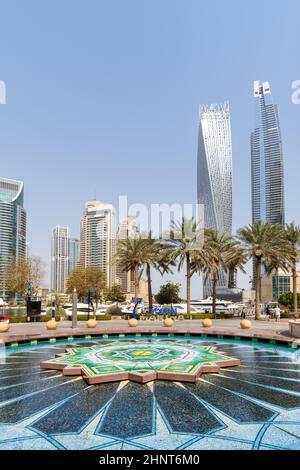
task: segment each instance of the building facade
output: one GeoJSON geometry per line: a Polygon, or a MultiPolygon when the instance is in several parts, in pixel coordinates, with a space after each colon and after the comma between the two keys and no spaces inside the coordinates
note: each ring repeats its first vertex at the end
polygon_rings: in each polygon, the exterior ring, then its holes
{"type": "Polygon", "coordinates": [[[284,225],[285,221],[284,192],[284,177],[282,141],[280,129],[277,105],[273,101],[269,82],[265,82],[261,85],[259,81],[254,81],[254,96],[256,101],[255,128],[251,135],[251,162],[252,184],[252,222],[254,223],[260,220],[284,225]]]}
{"type": "MultiPolygon", "coordinates": [[[[130,299],[134,297],[135,287],[135,272],[127,272],[121,268],[117,266],[116,269],[116,274],[117,282],[119,285],[123,294],[126,295],[127,299],[130,299]]],[[[117,235],[117,240],[125,240],[128,238],[134,238],[138,233],[138,229],[134,218],[129,217],[123,219],[120,224],[117,235]]]]}
{"type": "Polygon", "coordinates": [[[96,200],[86,202],[82,221],[81,219],[80,240],[80,264],[82,267],[97,266],[105,273],[106,277],[107,286],[112,287],[116,281],[116,266],[111,262],[116,250],[116,238],[115,215],[115,211],[113,206],[109,204],[104,204],[96,200]]]}
{"type": "MultiPolygon", "coordinates": [[[[277,272],[273,272],[270,276],[265,273],[262,274],[261,283],[261,299],[262,303],[267,303],[272,301],[276,302],[281,294],[291,292],[293,291],[293,286],[292,273],[286,272],[282,270],[278,270],[277,272]]],[[[297,292],[300,292],[300,274],[298,271],[297,276],[297,292]]]]}
{"type": "MultiPolygon", "coordinates": [[[[198,159],[197,178],[198,204],[204,205],[204,224],[205,228],[212,228],[224,233],[232,234],[232,149],[230,115],[229,105],[227,102],[222,105],[212,105],[208,106],[204,105],[200,107],[200,113],[198,143],[198,159]]],[[[218,287],[228,287],[230,279],[230,286],[234,288],[234,273],[229,277],[226,273],[222,271],[219,276],[218,287]]],[[[208,278],[203,284],[203,297],[206,298],[211,295],[211,280],[208,278]]]]}
{"type": "Polygon", "coordinates": [[[66,281],[68,276],[69,270],[69,227],[64,227],[58,226],[53,229],[52,237],[51,254],[51,290],[55,292],[59,292],[61,293],[65,292],[66,286],[66,281]]]}
{"type": "Polygon", "coordinates": [[[69,254],[68,271],[69,275],[79,264],[80,260],[80,240],[76,238],[69,238],[69,250],[68,248],[69,254]]]}
{"type": "Polygon", "coordinates": [[[26,258],[26,212],[24,208],[24,186],[23,182],[8,179],[4,178],[0,178],[0,297],[7,301],[9,297],[9,293],[7,283],[7,274],[9,266],[13,263],[26,258]]]}

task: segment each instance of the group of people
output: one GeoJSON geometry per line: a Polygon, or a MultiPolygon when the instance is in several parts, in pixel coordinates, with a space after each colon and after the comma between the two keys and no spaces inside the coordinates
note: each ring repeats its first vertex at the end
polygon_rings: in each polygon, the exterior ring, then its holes
{"type": "Polygon", "coordinates": [[[268,320],[272,319],[273,317],[275,320],[276,321],[280,321],[281,314],[281,310],[278,305],[274,308],[271,308],[268,304],[265,308],[265,315],[266,315],[268,320]]]}

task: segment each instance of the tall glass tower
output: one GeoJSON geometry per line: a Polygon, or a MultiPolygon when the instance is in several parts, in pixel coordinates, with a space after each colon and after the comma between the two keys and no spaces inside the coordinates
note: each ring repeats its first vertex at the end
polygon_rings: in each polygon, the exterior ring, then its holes
{"type": "Polygon", "coordinates": [[[256,102],[255,128],[251,135],[251,155],[252,189],[252,223],[261,220],[284,225],[285,221],[284,204],[284,181],[283,158],[282,141],[277,106],[273,101],[269,82],[265,82],[261,85],[259,81],[254,81],[254,95],[256,102]]]}
{"type": "Polygon", "coordinates": [[[25,259],[26,255],[26,212],[23,207],[24,197],[24,186],[23,182],[8,179],[0,177],[0,297],[6,300],[10,297],[7,285],[7,271],[9,266],[13,263],[21,259],[25,259]]]}
{"type": "Polygon", "coordinates": [[[53,230],[51,245],[51,290],[57,292],[65,292],[67,278],[69,270],[69,228],[67,227],[56,226],[53,230]]]}
{"type": "MultiPolygon", "coordinates": [[[[204,222],[205,228],[211,228],[226,233],[232,234],[232,151],[231,132],[229,104],[225,101],[224,105],[220,105],[200,106],[200,113],[198,146],[198,168],[197,172],[198,182],[198,204],[204,205],[204,222]]],[[[221,272],[219,276],[218,287],[228,287],[229,281],[229,277],[225,272],[221,272]]],[[[203,290],[204,299],[211,295],[211,283],[209,279],[204,283],[203,290]]]]}
{"type": "MultiPolygon", "coordinates": [[[[254,97],[256,101],[255,124],[254,130],[251,134],[251,164],[252,186],[252,224],[260,220],[284,225],[285,221],[284,196],[284,179],[282,142],[277,105],[273,101],[269,82],[265,82],[261,85],[259,81],[254,81],[254,97]]],[[[253,277],[252,286],[254,290],[256,284],[255,263],[253,263],[253,277]]]]}

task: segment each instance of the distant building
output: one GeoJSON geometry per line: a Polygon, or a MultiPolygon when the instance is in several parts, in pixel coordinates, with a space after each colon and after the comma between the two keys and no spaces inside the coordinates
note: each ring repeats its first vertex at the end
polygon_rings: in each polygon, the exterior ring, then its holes
{"type": "Polygon", "coordinates": [[[69,238],[69,246],[68,250],[69,252],[68,273],[69,274],[79,265],[80,259],[80,240],[76,238],[69,238]]]}
{"type": "MultiPolygon", "coordinates": [[[[227,102],[223,105],[204,105],[200,107],[199,135],[198,140],[198,167],[197,171],[198,203],[204,205],[204,226],[228,234],[232,234],[232,153],[231,132],[229,104],[227,102]]],[[[221,287],[235,286],[235,276],[234,272],[231,273],[230,280],[228,274],[223,271],[219,275],[218,286],[221,287]]],[[[209,276],[203,286],[203,297],[206,298],[212,295],[212,284],[209,276]]]]}
{"type": "MultiPolygon", "coordinates": [[[[269,82],[265,82],[261,85],[259,81],[254,81],[254,96],[256,103],[255,127],[251,135],[251,153],[252,197],[252,223],[259,221],[264,221],[276,224],[284,225],[285,221],[284,186],[284,176],[283,147],[277,106],[273,101],[269,82]]],[[[255,288],[256,281],[255,262],[253,264],[253,288],[255,288]]]]}
{"type": "MultiPolygon", "coordinates": [[[[261,281],[261,303],[267,303],[271,301],[277,302],[281,294],[285,293],[292,292],[293,288],[292,273],[286,273],[282,270],[278,270],[277,272],[275,271],[269,276],[265,273],[262,274],[261,281]]],[[[297,273],[297,292],[300,292],[300,273],[297,273]]]]}
{"type": "MultiPolygon", "coordinates": [[[[116,281],[119,285],[123,294],[129,299],[134,298],[135,286],[135,272],[127,272],[118,266],[116,268],[116,281]]],[[[117,240],[125,240],[128,238],[133,238],[137,235],[138,231],[135,219],[129,217],[122,220],[118,230],[117,236],[117,240]]]]}
{"type": "Polygon", "coordinates": [[[116,270],[115,265],[111,262],[116,250],[116,238],[115,215],[115,210],[111,204],[105,204],[96,200],[86,202],[82,220],[81,221],[80,244],[80,264],[82,267],[97,266],[105,273],[108,288],[116,283],[116,270]]]}
{"type": "Polygon", "coordinates": [[[51,290],[53,291],[62,293],[65,292],[66,284],[67,277],[69,272],[69,227],[64,227],[58,226],[53,229],[51,251],[51,290]]]}
{"type": "Polygon", "coordinates": [[[20,260],[26,258],[26,212],[23,206],[24,202],[24,186],[23,182],[8,179],[4,178],[0,178],[0,297],[7,301],[9,294],[7,284],[7,270],[12,263],[16,263],[20,260]]]}

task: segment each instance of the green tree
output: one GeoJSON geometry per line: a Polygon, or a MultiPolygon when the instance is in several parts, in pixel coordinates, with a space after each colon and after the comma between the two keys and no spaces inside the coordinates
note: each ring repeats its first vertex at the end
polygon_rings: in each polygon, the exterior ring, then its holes
{"type": "Polygon", "coordinates": [[[255,264],[255,278],[256,284],[255,307],[255,318],[260,320],[260,299],[261,277],[261,270],[263,265],[267,273],[269,273],[280,268],[287,272],[287,266],[292,262],[293,256],[293,250],[291,245],[287,240],[285,231],[281,225],[277,224],[273,224],[263,221],[258,222],[238,230],[238,238],[241,242],[246,255],[247,259],[253,259],[255,264]]]}
{"type": "Polygon", "coordinates": [[[290,266],[292,272],[293,286],[293,295],[292,308],[294,312],[298,312],[297,289],[297,261],[299,260],[300,248],[300,227],[295,225],[294,221],[293,223],[286,225],[286,235],[288,242],[292,245],[293,254],[290,266]]]}
{"type": "MultiPolygon", "coordinates": [[[[216,315],[216,290],[217,282],[222,271],[226,273],[232,269],[237,268],[244,270],[243,266],[246,260],[245,254],[239,242],[237,241],[231,236],[225,233],[222,233],[216,230],[205,230],[205,240],[203,248],[204,256],[202,256],[203,262],[203,269],[206,279],[210,276],[212,284],[212,297],[213,301],[212,306],[212,313],[216,315]]],[[[197,266],[197,255],[194,262],[197,266]]]]}
{"type": "Polygon", "coordinates": [[[94,308],[94,301],[97,309],[98,304],[101,300],[104,292],[106,288],[106,277],[102,270],[98,267],[94,266],[91,266],[86,268],[80,267],[75,268],[69,275],[66,283],[67,287],[67,293],[72,294],[75,287],[79,298],[87,298],[90,292],[92,292],[91,302],[94,308]]]}
{"type": "Polygon", "coordinates": [[[157,303],[161,305],[168,304],[179,303],[181,300],[179,293],[180,295],[180,289],[181,287],[179,283],[173,283],[169,281],[165,284],[161,286],[159,292],[155,295],[155,299],[157,303]]]}
{"type": "Polygon", "coordinates": [[[190,289],[191,277],[195,271],[192,268],[192,263],[193,257],[201,244],[202,244],[202,237],[203,233],[198,224],[194,219],[187,219],[183,217],[181,221],[172,224],[172,229],[170,235],[170,239],[166,240],[169,246],[168,258],[173,262],[178,261],[178,268],[179,272],[185,265],[186,271],[186,285],[187,307],[187,313],[190,314],[190,296],[191,298],[190,289]]]}
{"type": "MultiPolygon", "coordinates": [[[[278,301],[279,305],[291,308],[293,307],[293,292],[287,292],[283,293],[279,296],[278,301]]],[[[297,293],[297,301],[298,309],[300,306],[300,293],[297,293]]]]}
{"type": "Polygon", "coordinates": [[[45,275],[44,267],[44,263],[40,257],[36,256],[31,256],[17,261],[13,261],[9,266],[7,272],[7,287],[11,295],[26,295],[29,285],[31,285],[31,292],[36,294],[39,287],[40,287],[45,275]]]}
{"type": "Polygon", "coordinates": [[[126,300],[126,296],[123,293],[120,286],[117,283],[110,288],[106,289],[106,290],[104,293],[104,297],[105,301],[109,301],[119,303],[119,302],[123,302],[126,300]]]}
{"type": "Polygon", "coordinates": [[[142,267],[143,263],[143,256],[144,240],[139,237],[129,237],[124,240],[119,240],[117,246],[117,252],[113,259],[113,263],[117,264],[121,268],[125,271],[134,274],[135,284],[135,298],[139,298],[139,283],[141,275],[140,271],[142,267]]]}

